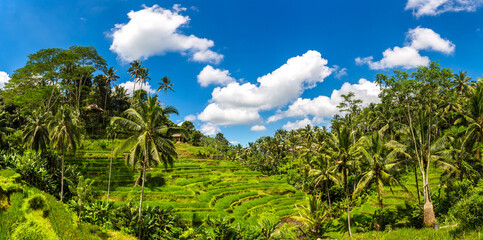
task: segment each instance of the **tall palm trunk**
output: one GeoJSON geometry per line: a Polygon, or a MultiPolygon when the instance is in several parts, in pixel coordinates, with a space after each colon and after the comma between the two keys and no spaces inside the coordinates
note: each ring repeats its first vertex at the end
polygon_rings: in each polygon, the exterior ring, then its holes
{"type": "Polygon", "coordinates": [[[145,182],[145,174],[146,168],[147,156],[146,154],[148,153],[145,153],[145,159],[143,162],[143,167],[142,172],[143,170],[142,183],[142,189],[140,199],[139,213],[139,217],[138,221],[139,223],[139,227],[138,238],[141,239],[141,235],[142,219],[142,206],[144,190],[145,182]]]}
{"type": "Polygon", "coordinates": [[[330,192],[328,186],[328,178],[326,174],[326,179],[325,183],[327,196],[328,197],[329,211],[331,210],[331,205],[330,192]]]}
{"type": "Polygon", "coordinates": [[[166,108],[167,92],[167,89],[163,90],[165,91],[165,96],[164,107],[166,108]]]}
{"type": "Polygon", "coordinates": [[[349,198],[347,176],[347,169],[344,169],[343,174],[344,172],[344,180],[345,190],[346,200],[347,214],[348,228],[348,232],[350,237],[352,236],[350,222],[350,213],[349,198]]]}
{"type": "Polygon", "coordinates": [[[383,203],[382,192],[382,188],[381,184],[382,185],[380,181],[382,180],[378,180],[378,187],[377,185],[378,191],[378,199],[380,208],[382,209],[384,208],[383,203]]]}
{"type": "Polygon", "coordinates": [[[419,206],[421,206],[420,195],[419,184],[417,174],[417,167],[415,164],[414,169],[415,179],[416,183],[416,187],[418,199],[419,206]]]}
{"type": "Polygon", "coordinates": [[[63,142],[61,147],[62,149],[62,155],[61,172],[61,190],[60,201],[63,202],[63,195],[64,179],[64,159],[65,155],[64,151],[65,152],[63,144],[63,142]]]}
{"type": "Polygon", "coordinates": [[[109,172],[108,188],[107,195],[107,199],[106,201],[108,204],[109,200],[110,187],[111,175],[112,164],[113,154],[114,147],[113,144],[113,140],[111,140],[111,153],[110,157],[109,172]]]}

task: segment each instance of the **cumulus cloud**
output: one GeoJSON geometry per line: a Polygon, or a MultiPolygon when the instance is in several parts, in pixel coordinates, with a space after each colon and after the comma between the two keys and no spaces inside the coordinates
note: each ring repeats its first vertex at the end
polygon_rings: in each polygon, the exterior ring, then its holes
{"type": "Polygon", "coordinates": [[[371,103],[377,103],[381,101],[378,96],[380,92],[380,87],[375,83],[362,78],[356,84],[344,83],[339,90],[333,90],[333,91],[330,97],[322,95],[312,99],[307,99],[299,98],[289,106],[287,110],[283,111],[280,111],[274,115],[268,118],[268,122],[272,122],[289,117],[306,117],[303,121],[301,120],[294,123],[288,122],[286,125],[291,128],[295,126],[299,126],[303,123],[305,125],[314,123],[314,124],[319,123],[332,116],[339,113],[339,109],[337,107],[343,100],[342,95],[346,95],[351,92],[355,94],[354,98],[362,100],[362,107],[368,106],[371,103]],[[312,121],[307,117],[313,116],[312,121]]]}
{"type": "MultiPolygon", "coordinates": [[[[151,94],[155,93],[156,91],[153,89],[151,87],[149,82],[146,82],[146,84],[136,84],[136,88],[135,90],[143,89],[147,92],[151,94]]],[[[124,87],[129,95],[132,95],[134,85],[134,81],[127,81],[127,82],[119,84],[120,86],[124,87]]]]}
{"type": "Polygon", "coordinates": [[[218,85],[226,85],[229,83],[237,81],[232,77],[231,77],[229,72],[228,70],[224,70],[216,69],[209,65],[208,65],[198,74],[197,79],[199,84],[203,87],[205,87],[211,84],[218,85]]]}
{"type": "Polygon", "coordinates": [[[332,69],[327,66],[327,60],[322,58],[320,53],[316,51],[308,51],[305,54],[288,59],[286,63],[272,72],[256,79],[258,84],[233,82],[224,87],[218,87],[213,90],[211,102],[198,117],[199,120],[217,125],[224,125],[255,124],[263,121],[259,114],[260,111],[273,109],[287,104],[299,97],[305,89],[312,88],[318,83],[323,82],[326,77],[331,74],[332,69]]]}
{"type": "Polygon", "coordinates": [[[184,119],[184,121],[191,121],[191,122],[196,120],[196,116],[194,115],[187,115],[184,119]]]}
{"type": "Polygon", "coordinates": [[[9,74],[5,73],[7,72],[0,71],[0,89],[3,89],[5,85],[10,79],[9,74]]]}
{"type": "Polygon", "coordinates": [[[172,10],[162,8],[155,4],[151,7],[143,6],[144,9],[137,11],[131,11],[127,14],[130,19],[128,23],[122,24],[116,24],[109,35],[113,41],[110,47],[111,51],[115,52],[122,61],[129,62],[135,60],[146,59],[152,56],[165,54],[167,52],[178,52],[184,55],[189,55],[193,61],[204,62],[219,63],[224,56],[209,49],[214,46],[214,41],[204,38],[200,38],[193,35],[184,35],[179,29],[190,22],[190,17],[181,15],[180,12],[187,10],[176,3],[172,10]]]}
{"type": "Polygon", "coordinates": [[[356,64],[361,65],[367,64],[370,68],[375,70],[395,68],[396,67],[407,69],[415,68],[419,66],[427,66],[431,60],[426,56],[420,56],[420,50],[430,50],[446,54],[450,54],[454,52],[455,46],[451,41],[441,38],[441,36],[432,30],[427,28],[418,27],[414,29],[410,29],[406,35],[407,42],[404,47],[397,47],[386,49],[383,53],[383,58],[378,61],[373,61],[373,56],[362,58],[359,57],[355,59],[356,64]]]}
{"type": "Polygon", "coordinates": [[[288,131],[306,127],[308,125],[314,125],[313,121],[308,118],[304,118],[304,119],[293,122],[288,121],[285,125],[282,126],[282,128],[288,131]]]}
{"type": "Polygon", "coordinates": [[[266,127],[262,125],[255,125],[251,127],[250,130],[253,131],[265,131],[266,129],[266,127]]]}
{"type": "Polygon", "coordinates": [[[253,108],[236,107],[230,108],[222,108],[219,104],[215,103],[211,103],[205,108],[203,112],[198,115],[198,119],[205,122],[209,122],[213,123],[217,125],[225,125],[223,126],[232,125],[245,125],[262,121],[257,109],[253,108]]]}
{"type": "Polygon", "coordinates": [[[455,12],[466,11],[470,12],[474,11],[483,4],[483,0],[408,0],[406,5],[405,10],[413,10],[413,15],[418,17],[426,15],[429,16],[435,16],[447,12],[455,12]]]}
{"type": "Polygon", "coordinates": [[[211,123],[207,123],[202,125],[200,131],[205,135],[214,135],[222,130],[216,125],[211,123]]]}

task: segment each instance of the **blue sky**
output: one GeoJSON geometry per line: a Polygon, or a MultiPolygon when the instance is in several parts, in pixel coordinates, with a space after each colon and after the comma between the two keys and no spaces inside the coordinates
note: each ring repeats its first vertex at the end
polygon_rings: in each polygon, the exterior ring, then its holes
{"type": "Polygon", "coordinates": [[[180,115],[171,117],[176,123],[190,118],[205,134],[213,134],[220,130],[231,141],[245,144],[280,128],[291,129],[309,124],[323,126],[337,110],[335,106],[340,102],[341,95],[351,91],[366,104],[377,101],[378,88],[373,82],[376,73],[381,72],[390,74],[394,68],[411,70],[432,60],[439,60],[442,65],[455,71],[464,70],[475,79],[483,75],[483,25],[482,0],[457,1],[450,0],[352,1],[194,1],[129,1],[115,0],[51,1],[1,0],[0,5],[0,84],[4,83],[14,70],[24,65],[29,54],[44,48],[78,46],[94,46],[122,78],[116,83],[129,86],[130,76],[126,73],[130,61],[139,58],[150,71],[152,80],[146,88],[157,89],[161,77],[171,77],[176,92],[168,92],[167,103],[178,108],[180,115]]]}

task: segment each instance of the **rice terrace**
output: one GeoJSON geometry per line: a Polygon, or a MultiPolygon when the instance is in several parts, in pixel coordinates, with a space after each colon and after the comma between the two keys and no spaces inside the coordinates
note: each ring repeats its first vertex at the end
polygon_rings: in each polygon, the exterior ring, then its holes
{"type": "Polygon", "coordinates": [[[390,239],[483,239],[483,33],[483,0],[309,1],[152,1],[87,0],[61,1],[5,0],[0,2],[0,197],[0,240],[179,239],[183,240],[390,239]]]}

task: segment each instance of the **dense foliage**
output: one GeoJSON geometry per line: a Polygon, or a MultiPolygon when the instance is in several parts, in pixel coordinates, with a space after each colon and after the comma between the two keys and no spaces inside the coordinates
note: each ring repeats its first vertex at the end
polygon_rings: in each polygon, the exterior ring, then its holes
{"type": "MultiPolygon", "coordinates": [[[[458,225],[450,234],[464,236],[470,231],[480,232],[483,225],[482,215],[483,85],[483,80],[472,81],[463,71],[456,74],[434,62],[411,71],[394,71],[393,75],[378,74],[374,80],[380,87],[379,103],[365,104],[352,93],[345,95],[338,107],[340,114],[333,117],[330,127],[307,126],[296,130],[277,130],[273,136],[263,137],[245,147],[231,144],[220,132],[214,138],[205,136],[188,120],[178,126],[169,119],[169,114],[177,114],[177,108],[167,105],[168,91],[174,92],[174,84],[168,76],[162,77],[158,91],[164,95],[164,102],[140,89],[136,90],[136,84],[143,85],[153,78],[140,60],[132,62],[128,71],[134,82],[131,97],[124,87],[112,84],[120,78],[93,47],[73,46],[67,49],[43,49],[31,55],[24,66],[16,70],[0,94],[0,166],[2,173],[0,191],[1,237],[17,239],[40,238],[47,239],[70,238],[85,232],[98,232],[80,237],[105,238],[106,232],[92,225],[129,234],[142,239],[313,239],[330,236],[339,232],[356,233],[410,228],[437,227],[441,225],[458,225]],[[279,179],[244,182],[230,189],[238,191],[228,194],[224,186],[231,184],[204,175],[175,182],[178,187],[194,184],[220,183],[219,188],[204,192],[196,192],[197,198],[212,205],[219,212],[230,211],[233,215],[191,215],[190,222],[170,206],[143,205],[145,186],[153,189],[166,184],[162,174],[153,174],[154,166],[163,165],[166,172],[174,165],[178,156],[175,141],[188,142],[191,146],[184,155],[198,159],[225,160],[235,161],[256,172],[237,172],[232,174],[270,175],[279,179]],[[107,185],[106,201],[95,201],[93,182],[72,164],[76,158],[84,158],[79,149],[110,151],[108,176],[101,183],[107,185]],[[296,192],[284,186],[278,189],[279,182],[310,195],[303,203],[290,201],[276,216],[266,216],[249,223],[238,220],[246,215],[249,209],[276,201],[279,196],[263,195],[247,190],[265,187],[282,192],[296,192]],[[121,169],[113,160],[123,155],[130,170],[123,173],[123,181],[141,188],[140,192],[133,190],[140,203],[116,201],[116,195],[109,199],[113,168],[121,169]],[[233,204],[239,200],[257,198],[252,201],[241,202],[234,211],[233,204]],[[52,197],[68,203],[70,211],[52,197]],[[299,217],[291,217],[295,211],[299,217]]],[[[188,168],[172,174],[201,174],[211,170],[184,165],[188,168]]],[[[95,156],[82,164],[94,171],[100,168],[95,156]]],[[[180,190],[173,195],[168,198],[178,198],[184,193],[180,190]]],[[[211,166],[229,170],[234,166],[211,166]]],[[[440,233],[446,238],[447,230],[440,233]]]]}

